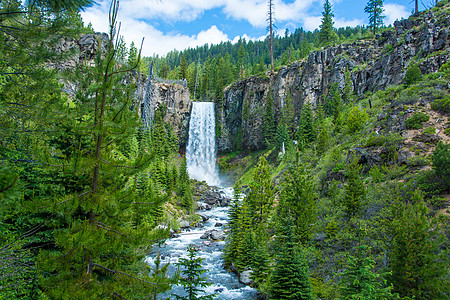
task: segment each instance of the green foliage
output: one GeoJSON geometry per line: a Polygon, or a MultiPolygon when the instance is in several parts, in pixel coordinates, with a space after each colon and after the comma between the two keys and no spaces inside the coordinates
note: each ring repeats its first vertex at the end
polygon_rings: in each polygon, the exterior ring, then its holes
{"type": "Polygon", "coordinates": [[[448,290],[447,288],[449,283],[447,274],[448,258],[443,255],[437,255],[442,236],[437,228],[436,220],[430,222],[427,218],[428,211],[420,194],[417,190],[412,196],[409,204],[399,203],[396,212],[396,217],[392,223],[393,245],[391,257],[391,267],[392,273],[390,280],[394,287],[394,291],[400,294],[401,297],[409,297],[417,299],[448,299],[448,290]]]}
{"type": "Polygon", "coordinates": [[[266,222],[272,209],[274,192],[268,164],[264,156],[261,156],[257,165],[253,173],[252,180],[249,185],[250,187],[250,191],[248,195],[244,201],[248,206],[252,216],[252,223],[255,227],[259,225],[266,226],[266,222]]]}
{"type": "Polygon", "coordinates": [[[188,78],[187,73],[188,65],[186,55],[185,57],[184,53],[181,59],[180,68],[180,79],[186,79],[188,78]]]}
{"type": "Polygon", "coordinates": [[[450,79],[450,62],[447,62],[445,63],[440,67],[439,72],[443,74],[447,79],[450,79]]]}
{"type": "Polygon", "coordinates": [[[407,119],[406,118],[405,124],[408,129],[419,129],[423,128],[423,127],[422,123],[428,121],[430,117],[426,114],[421,112],[415,112],[413,116],[407,119]]]}
{"type": "Polygon", "coordinates": [[[344,103],[352,103],[353,101],[354,96],[353,93],[353,84],[350,71],[347,69],[346,68],[345,75],[345,84],[343,92],[343,97],[344,103]]]}
{"type": "Polygon", "coordinates": [[[422,79],[422,74],[420,69],[417,64],[413,63],[409,63],[408,67],[405,74],[404,81],[407,86],[409,86],[418,82],[422,79]]]}
{"type": "Polygon", "coordinates": [[[332,6],[329,0],[326,0],[323,7],[322,18],[322,22],[320,26],[319,38],[319,42],[321,45],[325,45],[333,42],[337,40],[337,35],[334,31],[333,25],[334,23],[333,19],[334,15],[332,11],[332,6]]]}
{"type": "Polygon", "coordinates": [[[284,142],[285,147],[287,147],[291,144],[288,130],[287,128],[284,124],[280,123],[279,123],[277,127],[275,138],[275,145],[277,149],[281,149],[281,148],[284,142]]]}
{"type": "Polygon", "coordinates": [[[381,275],[374,272],[375,262],[366,249],[366,246],[360,246],[357,250],[356,256],[348,256],[347,269],[343,272],[340,284],[341,299],[366,300],[374,300],[395,299],[391,292],[392,286],[385,287],[385,281],[381,276],[381,275]]]}
{"type": "Polygon", "coordinates": [[[327,148],[328,147],[329,137],[328,131],[326,127],[322,125],[320,128],[320,130],[317,139],[317,150],[318,154],[323,154],[327,148]]]}
{"type": "Polygon", "coordinates": [[[443,189],[450,189],[450,144],[446,143],[446,144],[440,141],[437,145],[433,153],[432,160],[433,165],[433,169],[436,175],[436,179],[442,184],[443,189]]]}
{"type": "Polygon", "coordinates": [[[177,265],[182,268],[181,274],[180,283],[184,288],[187,295],[183,296],[175,295],[176,299],[189,300],[210,300],[215,298],[215,294],[210,295],[206,295],[200,296],[201,293],[206,293],[200,288],[207,287],[213,283],[206,282],[206,277],[201,277],[201,274],[205,273],[207,270],[203,269],[202,264],[203,259],[201,257],[197,257],[196,250],[194,245],[190,245],[187,250],[188,252],[188,258],[180,258],[179,262],[177,265]]]}
{"type": "Polygon", "coordinates": [[[276,243],[277,247],[277,253],[272,273],[269,280],[269,293],[272,299],[285,299],[312,300],[313,298],[308,266],[304,256],[299,252],[298,247],[295,242],[294,227],[295,229],[294,221],[287,207],[282,213],[280,221],[276,243]]]}
{"type": "Polygon", "coordinates": [[[281,109],[281,114],[279,122],[279,124],[282,124],[286,126],[290,138],[294,136],[295,130],[295,109],[293,103],[292,97],[289,91],[288,91],[285,99],[284,100],[284,104],[281,109]]]}
{"type": "Polygon", "coordinates": [[[300,142],[307,144],[313,142],[315,138],[316,134],[315,129],[314,118],[312,108],[310,103],[305,103],[302,108],[299,119],[299,123],[298,128],[296,135],[297,140],[300,142]]]}
{"type": "Polygon", "coordinates": [[[291,166],[284,182],[281,193],[279,207],[278,209],[282,211],[287,209],[291,212],[294,226],[294,233],[293,240],[303,242],[301,243],[306,243],[310,240],[313,230],[313,225],[316,219],[316,200],[315,187],[313,179],[307,171],[305,166],[291,166]]]}
{"type": "Polygon", "coordinates": [[[367,121],[368,117],[364,109],[362,111],[358,106],[354,106],[350,111],[347,118],[347,132],[351,134],[360,130],[361,130],[366,121],[367,121]]]}
{"type": "Polygon", "coordinates": [[[346,175],[347,179],[347,183],[345,187],[345,191],[342,203],[345,212],[348,217],[353,217],[357,215],[360,211],[362,205],[366,195],[366,189],[360,175],[362,166],[358,165],[358,160],[360,160],[356,157],[349,163],[346,175]]]}
{"type": "Polygon", "coordinates": [[[436,128],[431,126],[426,128],[421,132],[424,134],[429,134],[431,135],[436,134],[436,128]]]}
{"type": "Polygon", "coordinates": [[[382,15],[384,11],[383,4],[384,0],[369,0],[364,10],[364,12],[368,13],[369,17],[369,25],[372,29],[373,34],[375,35],[377,31],[377,29],[381,28],[383,25],[383,18],[386,17],[382,15]]]}
{"type": "Polygon", "coordinates": [[[337,82],[331,84],[329,92],[327,96],[327,97],[324,109],[327,116],[332,116],[333,118],[333,123],[335,124],[335,128],[337,132],[340,132],[341,127],[342,115],[343,106],[342,103],[341,91],[337,82]]]}
{"type": "Polygon", "coordinates": [[[448,97],[446,97],[442,99],[437,99],[431,103],[431,107],[433,110],[440,111],[445,113],[449,113],[450,111],[450,98],[448,97]]]}
{"type": "Polygon", "coordinates": [[[267,148],[271,148],[274,146],[274,142],[276,130],[276,127],[273,106],[273,97],[271,87],[268,92],[268,95],[265,107],[264,115],[264,119],[262,129],[262,134],[264,143],[266,147],[267,148]]]}

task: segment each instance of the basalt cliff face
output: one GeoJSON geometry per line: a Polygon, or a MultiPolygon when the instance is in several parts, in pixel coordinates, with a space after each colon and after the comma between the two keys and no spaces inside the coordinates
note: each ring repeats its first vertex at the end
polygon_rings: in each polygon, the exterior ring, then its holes
{"type": "Polygon", "coordinates": [[[406,69],[411,62],[417,62],[423,74],[439,71],[439,67],[450,59],[449,38],[450,16],[431,11],[427,11],[417,16],[395,22],[393,28],[378,35],[373,39],[335,46],[312,52],[306,59],[281,68],[271,78],[255,76],[235,83],[225,89],[223,99],[216,100],[217,136],[219,152],[227,152],[237,149],[238,144],[244,150],[257,150],[263,148],[262,129],[264,110],[270,89],[273,93],[274,113],[277,119],[281,106],[289,92],[292,98],[297,119],[303,105],[308,102],[315,106],[324,101],[331,84],[337,82],[340,88],[344,89],[346,69],[350,71],[352,87],[355,94],[360,95],[370,91],[376,91],[402,82],[406,69]],[[242,114],[245,105],[246,113],[242,114]]]}
{"type": "MultiPolygon", "coordinates": [[[[152,80],[153,90],[153,107],[156,109],[163,104],[167,107],[167,111],[164,121],[170,122],[175,133],[178,135],[181,148],[185,148],[187,142],[189,119],[192,103],[190,96],[190,92],[184,81],[174,81],[152,80]]],[[[61,70],[70,69],[74,68],[78,65],[84,63],[90,66],[94,66],[96,53],[101,48],[102,53],[106,51],[106,44],[108,41],[108,35],[104,33],[97,33],[93,34],[83,34],[77,39],[72,39],[62,40],[57,49],[58,52],[69,52],[73,53],[70,58],[61,62],[49,64],[49,67],[61,70]],[[98,42],[100,39],[101,43],[100,46],[98,42]]],[[[145,98],[148,78],[145,76],[136,72],[131,72],[125,78],[123,84],[134,84],[136,87],[135,98],[137,102],[136,104],[140,109],[145,98]]],[[[71,82],[64,82],[66,92],[70,95],[75,95],[78,87],[71,82]]]]}

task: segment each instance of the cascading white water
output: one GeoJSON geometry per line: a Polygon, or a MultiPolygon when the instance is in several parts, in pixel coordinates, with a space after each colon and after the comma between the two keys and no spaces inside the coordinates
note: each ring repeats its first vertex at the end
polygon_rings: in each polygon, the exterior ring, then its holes
{"type": "Polygon", "coordinates": [[[193,102],[189,126],[189,132],[188,143],[186,152],[186,156],[188,172],[191,178],[201,181],[205,181],[212,186],[218,186],[220,182],[216,160],[215,126],[214,103],[210,102],[193,102]]]}

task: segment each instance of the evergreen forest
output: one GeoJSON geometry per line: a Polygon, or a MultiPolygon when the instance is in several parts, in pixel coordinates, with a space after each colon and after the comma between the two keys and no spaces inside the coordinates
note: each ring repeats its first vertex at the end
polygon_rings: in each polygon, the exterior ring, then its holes
{"type": "MultiPolygon", "coordinates": [[[[213,282],[204,275],[207,271],[195,245],[190,245],[171,273],[159,254],[152,257],[154,264],[147,264],[146,259],[154,249],[181,232],[202,222],[203,217],[196,213],[205,184],[189,179],[184,143],[167,117],[170,107],[158,105],[152,115],[151,128],[144,123],[138,87],[152,68],[155,79],[186,80],[191,101],[215,102],[216,112],[224,102],[224,90],[254,77],[267,83],[262,105],[254,110],[246,98],[238,115],[242,120],[261,120],[261,150],[244,147],[243,136],[250,133],[241,124],[233,141],[234,148],[218,155],[220,174],[234,182],[233,198],[227,206],[228,222],[223,232],[223,267],[238,278],[245,273],[251,280],[245,283],[256,290],[260,299],[343,299],[376,300],[392,299],[419,300],[450,299],[450,61],[441,61],[435,71],[429,72],[423,66],[437,57],[450,57],[449,45],[424,57],[419,50],[402,71],[402,82],[359,94],[353,75],[371,65],[372,61],[345,71],[343,84],[329,82],[316,103],[304,102],[298,107],[288,92],[282,105],[276,104],[273,80],[279,71],[306,61],[312,52],[352,43],[378,41],[396,29],[383,23],[383,0],[369,0],[365,9],[369,17],[369,26],[335,28],[332,2],[324,1],[320,28],[311,32],[300,28],[271,36],[259,41],[245,40],[171,51],[165,56],[142,57],[140,46],[133,43],[128,47],[120,33],[119,0],[110,1],[109,32],[100,35],[82,21],[79,11],[94,4],[92,0],[0,0],[0,299],[215,299],[222,291],[204,292],[213,282]],[[82,58],[70,44],[86,34],[93,38],[92,47],[82,58]],[[169,294],[173,286],[181,286],[186,294],[169,294]]],[[[449,0],[440,0],[431,9],[436,21],[447,24],[444,40],[448,40],[450,5],[449,0]]],[[[224,125],[216,118],[216,140],[222,137],[224,125]]],[[[426,20],[425,12],[416,12],[410,19],[426,20]]],[[[387,55],[394,52],[392,44],[381,50],[387,55]]]]}

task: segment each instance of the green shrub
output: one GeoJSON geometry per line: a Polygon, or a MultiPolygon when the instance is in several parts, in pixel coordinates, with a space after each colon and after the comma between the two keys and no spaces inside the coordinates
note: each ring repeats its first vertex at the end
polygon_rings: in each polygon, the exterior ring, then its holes
{"type": "Polygon", "coordinates": [[[347,130],[350,134],[355,132],[361,130],[364,124],[367,120],[368,118],[367,114],[364,109],[361,110],[358,106],[354,106],[351,110],[348,115],[347,122],[347,130]]]}
{"type": "Polygon", "coordinates": [[[420,69],[416,63],[410,63],[405,74],[404,81],[407,86],[411,85],[418,82],[422,79],[422,74],[420,69]]]}
{"type": "Polygon", "coordinates": [[[425,122],[429,120],[429,116],[428,115],[421,112],[416,112],[418,113],[414,113],[414,115],[406,120],[405,123],[406,127],[409,129],[419,129],[423,128],[422,122],[425,122]]]}
{"type": "Polygon", "coordinates": [[[431,108],[434,110],[443,112],[448,113],[450,112],[450,98],[447,97],[442,99],[437,99],[431,103],[431,108]]]}
{"type": "Polygon", "coordinates": [[[447,62],[441,66],[439,70],[440,74],[441,72],[443,76],[447,78],[450,78],[450,62],[447,62]]]}
{"type": "Polygon", "coordinates": [[[448,2],[448,0],[440,0],[436,5],[436,7],[441,7],[445,6],[448,2]]]}
{"type": "Polygon", "coordinates": [[[450,136],[450,127],[445,129],[444,128],[444,132],[445,134],[450,136]]]}
{"type": "Polygon", "coordinates": [[[408,159],[407,164],[410,167],[422,167],[428,164],[427,162],[427,158],[421,155],[416,155],[408,159]]]}
{"type": "Polygon", "coordinates": [[[444,189],[448,189],[450,186],[450,144],[444,144],[443,142],[439,142],[434,151],[432,158],[433,165],[433,169],[435,173],[437,178],[441,181],[444,189]]]}
{"type": "Polygon", "coordinates": [[[436,134],[436,128],[434,127],[426,127],[428,128],[424,129],[422,133],[427,134],[436,134]]]}
{"type": "Polygon", "coordinates": [[[386,137],[382,135],[378,135],[372,132],[370,136],[368,138],[366,142],[366,147],[376,146],[380,146],[384,145],[385,141],[386,141],[386,137]]]}

